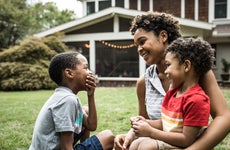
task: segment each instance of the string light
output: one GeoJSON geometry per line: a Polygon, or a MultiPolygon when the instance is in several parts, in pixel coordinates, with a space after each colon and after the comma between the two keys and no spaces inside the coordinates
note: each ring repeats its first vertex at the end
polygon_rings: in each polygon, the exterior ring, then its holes
{"type": "Polygon", "coordinates": [[[118,45],[107,42],[102,40],[103,41],[99,41],[100,43],[104,45],[112,48],[121,49],[126,49],[131,48],[135,46],[134,44],[124,45],[118,45]]]}

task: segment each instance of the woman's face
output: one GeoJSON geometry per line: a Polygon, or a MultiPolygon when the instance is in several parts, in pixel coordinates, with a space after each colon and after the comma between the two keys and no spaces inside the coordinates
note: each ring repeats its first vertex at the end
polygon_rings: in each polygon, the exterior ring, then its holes
{"type": "Polygon", "coordinates": [[[167,43],[167,37],[161,36],[164,35],[160,33],[158,38],[153,32],[154,31],[147,31],[141,28],[138,28],[135,33],[134,36],[134,42],[137,46],[139,55],[143,57],[143,58],[146,62],[149,65],[156,64],[160,64],[163,60],[164,62],[165,54],[165,49],[167,46],[168,45],[163,43],[167,43]]]}

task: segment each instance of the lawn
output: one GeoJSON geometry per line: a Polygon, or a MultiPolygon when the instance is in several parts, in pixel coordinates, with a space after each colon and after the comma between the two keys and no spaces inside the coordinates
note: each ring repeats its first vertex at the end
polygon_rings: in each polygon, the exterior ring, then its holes
{"type": "MultiPolygon", "coordinates": [[[[42,106],[47,99],[53,92],[52,90],[45,91],[44,89],[39,91],[15,92],[0,92],[0,150],[27,150],[31,141],[31,138],[33,130],[33,126],[37,115],[42,106]]],[[[137,115],[137,100],[135,91],[135,87],[107,88],[99,87],[96,90],[95,96],[98,114],[98,128],[95,133],[105,129],[111,129],[114,134],[126,133],[130,127],[129,121],[129,117],[137,115]]],[[[230,145],[230,134],[214,149],[217,150],[225,150],[229,149],[230,145]]],[[[230,108],[230,90],[226,89],[222,89],[223,93],[228,101],[228,104],[230,108]]],[[[78,94],[83,104],[87,104],[86,95],[85,91],[78,94]]]]}

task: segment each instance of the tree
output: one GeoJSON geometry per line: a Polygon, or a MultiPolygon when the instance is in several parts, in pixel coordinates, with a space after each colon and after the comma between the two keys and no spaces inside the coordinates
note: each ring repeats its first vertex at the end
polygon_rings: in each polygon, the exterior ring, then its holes
{"type": "Polygon", "coordinates": [[[14,46],[0,53],[0,90],[8,91],[15,90],[29,90],[48,89],[52,89],[56,87],[49,77],[48,73],[48,69],[49,63],[52,57],[58,53],[68,51],[68,49],[66,45],[59,40],[61,39],[57,36],[49,36],[51,37],[39,38],[31,37],[21,41],[19,45],[14,46]]]}
{"type": "Polygon", "coordinates": [[[30,33],[35,33],[40,31],[42,30],[46,30],[64,23],[71,21],[75,19],[75,16],[74,11],[66,10],[59,11],[56,5],[52,2],[49,2],[44,4],[40,3],[36,3],[35,5],[31,5],[30,8],[30,13],[32,17],[31,20],[32,20],[33,28],[32,27],[30,33]]]}
{"type": "Polygon", "coordinates": [[[28,14],[28,10],[26,4],[26,0],[13,0],[15,1],[7,0],[0,0],[0,46],[1,48],[5,48],[11,45],[13,45],[20,39],[26,35],[26,30],[30,25],[29,19],[28,18],[26,14],[28,14]]]}
{"type": "Polygon", "coordinates": [[[60,11],[58,10],[57,5],[56,7],[54,3],[48,2],[50,3],[41,4],[43,3],[37,3],[33,5],[29,5],[26,1],[27,0],[0,0],[0,49],[3,48],[7,48],[14,45],[24,38],[33,34],[53,27],[70,21],[75,19],[75,15],[73,11],[66,10],[60,11]]]}

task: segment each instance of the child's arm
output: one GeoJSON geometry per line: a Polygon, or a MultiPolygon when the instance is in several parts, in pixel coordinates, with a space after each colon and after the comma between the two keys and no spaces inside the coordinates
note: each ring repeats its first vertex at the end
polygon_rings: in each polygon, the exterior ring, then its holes
{"type": "Polygon", "coordinates": [[[87,76],[86,83],[87,90],[88,102],[88,106],[89,110],[88,115],[86,114],[84,114],[84,121],[83,125],[90,131],[92,131],[96,130],[97,126],[97,115],[95,102],[94,95],[95,90],[96,86],[96,80],[94,75],[90,74],[87,76]]]}
{"type": "Polygon", "coordinates": [[[182,133],[172,132],[167,132],[151,127],[150,124],[145,121],[141,121],[133,123],[133,129],[137,136],[144,137],[144,136],[151,137],[151,138],[166,142],[167,143],[180,147],[186,147],[192,144],[195,140],[200,130],[200,127],[198,127],[184,126],[183,131],[182,133]]]}
{"type": "Polygon", "coordinates": [[[131,124],[133,124],[133,122],[137,122],[141,120],[144,121],[145,121],[149,124],[150,124],[151,127],[161,130],[163,130],[162,126],[162,122],[161,119],[155,120],[145,119],[144,117],[140,116],[135,116],[137,117],[132,117],[131,120],[131,124]]]}
{"type": "Polygon", "coordinates": [[[72,132],[61,132],[60,135],[61,150],[73,150],[73,141],[74,137],[73,139],[74,133],[72,132]]]}

